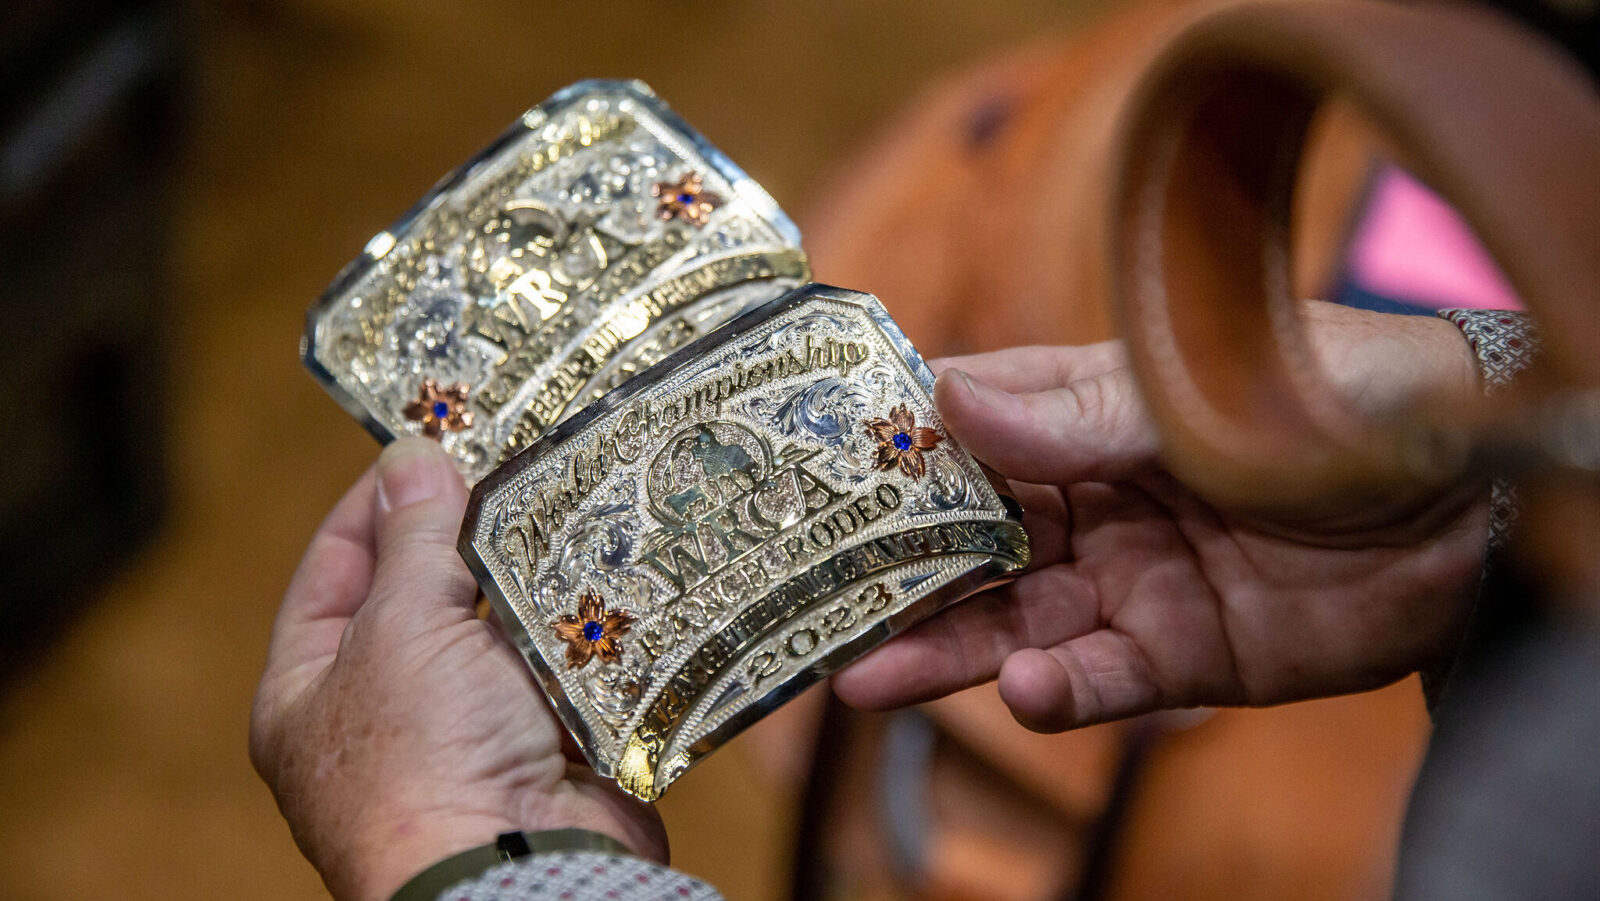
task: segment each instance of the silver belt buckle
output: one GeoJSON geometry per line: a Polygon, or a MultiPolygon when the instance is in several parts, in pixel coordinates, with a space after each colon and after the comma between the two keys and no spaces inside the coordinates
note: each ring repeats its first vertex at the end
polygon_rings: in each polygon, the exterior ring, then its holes
{"type": "Polygon", "coordinates": [[[381,441],[417,433],[437,438],[473,482],[565,416],[740,312],[810,280],[798,230],[766,192],[638,82],[585,81],[565,89],[527,113],[479,155],[442,181],[394,226],[374,236],[310,311],[302,351],[304,362],[331,393],[381,441]]]}
{"type": "Polygon", "coordinates": [[[473,491],[460,541],[461,552],[593,767],[639,797],[652,800],[698,759],[797,693],[926,615],[1025,567],[1030,556],[1019,507],[999,480],[945,434],[932,400],[933,374],[874,296],[852,291],[811,284],[748,312],[635,377],[559,425],[483,479],[473,491]]]}

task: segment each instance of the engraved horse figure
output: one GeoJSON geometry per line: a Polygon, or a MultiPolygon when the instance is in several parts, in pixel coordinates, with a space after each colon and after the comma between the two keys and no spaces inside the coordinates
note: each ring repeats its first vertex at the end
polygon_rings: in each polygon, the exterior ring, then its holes
{"type": "Polygon", "coordinates": [[[702,426],[695,436],[690,450],[691,454],[700,465],[708,481],[728,497],[755,488],[760,466],[742,447],[735,444],[722,444],[708,428],[702,426]]]}
{"type": "Polygon", "coordinates": [[[723,444],[706,426],[701,426],[692,437],[679,444],[679,453],[686,449],[705,479],[666,496],[663,502],[681,518],[686,519],[715,507],[727,499],[754,488],[760,475],[761,465],[743,448],[735,444],[723,444]]]}

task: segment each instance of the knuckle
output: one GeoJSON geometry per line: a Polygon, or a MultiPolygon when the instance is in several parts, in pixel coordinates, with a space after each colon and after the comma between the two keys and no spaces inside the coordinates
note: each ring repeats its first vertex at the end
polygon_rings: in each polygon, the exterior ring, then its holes
{"type": "Polygon", "coordinates": [[[248,736],[248,753],[252,766],[265,782],[272,784],[276,778],[278,750],[280,744],[277,724],[279,705],[258,696],[252,707],[248,736]]]}
{"type": "Polygon", "coordinates": [[[1116,409],[1119,393],[1116,388],[1116,383],[1102,376],[1075,381],[1067,386],[1076,406],[1080,418],[1095,424],[1104,424],[1108,418],[1108,414],[1116,409]]]}
{"type": "Polygon", "coordinates": [[[415,556],[436,556],[442,551],[453,552],[453,543],[456,536],[454,529],[448,531],[430,523],[412,524],[405,528],[397,530],[386,536],[383,549],[385,557],[399,557],[403,559],[415,556]]]}

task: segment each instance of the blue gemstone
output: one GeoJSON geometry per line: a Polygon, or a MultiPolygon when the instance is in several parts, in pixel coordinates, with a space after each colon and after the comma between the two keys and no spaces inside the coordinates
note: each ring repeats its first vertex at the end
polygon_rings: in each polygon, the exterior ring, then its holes
{"type": "Polygon", "coordinates": [[[448,417],[450,411],[449,406],[446,402],[439,401],[434,403],[432,407],[432,414],[437,419],[444,419],[448,417]]]}
{"type": "Polygon", "coordinates": [[[901,451],[907,451],[912,445],[912,441],[909,435],[904,432],[899,432],[893,436],[892,441],[895,448],[901,451]]]}
{"type": "Polygon", "coordinates": [[[678,203],[685,205],[689,205],[695,203],[696,199],[694,195],[687,193],[680,193],[677,198],[678,203]]]}
{"type": "Polygon", "coordinates": [[[604,629],[600,622],[590,621],[584,624],[583,629],[583,634],[586,639],[592,642],[599,641],[604,635],[604,629]]]}

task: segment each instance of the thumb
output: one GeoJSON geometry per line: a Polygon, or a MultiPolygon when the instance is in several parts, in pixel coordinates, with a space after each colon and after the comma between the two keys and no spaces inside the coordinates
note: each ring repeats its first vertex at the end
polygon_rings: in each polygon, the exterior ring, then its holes
{"type": "Polygon", "coordinates": [[[420,607],[471,607],[477,594],[477,586],[455,548],[467,500],[466,488],[451,458],[435,442],[420,438],[402,438],[385,447],[378,460],[374,518],[377,557],[370,603],[377,605],[401,601],[420,607]]]}
{"type": "Polygon", "coordinates": [[[1119,368],[1041,391],[1012,393],[982,381],[958,369],[946,369],[939,377],[934,390],[938,409],[952,435],[978,459],[1012,480],[1060,485],[1083,481],[1115,481],[1129,478],[1153,467],[1158,449],[1157,439],[1128,368],[1119,368]]]}

